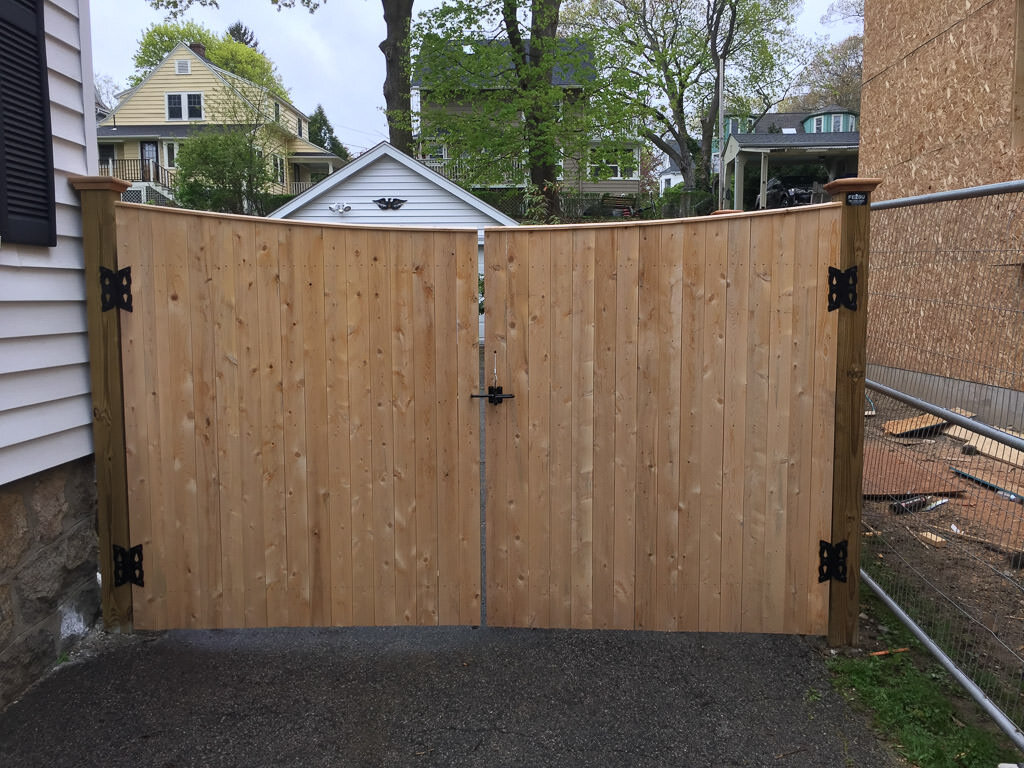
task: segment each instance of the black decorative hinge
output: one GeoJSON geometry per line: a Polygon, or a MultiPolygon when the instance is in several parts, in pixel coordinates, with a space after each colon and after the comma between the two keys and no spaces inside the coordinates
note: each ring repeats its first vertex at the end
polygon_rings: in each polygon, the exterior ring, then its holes
{"type": "Polygon", "coordinates": [[[116,272],[105,267],[101,266],[100,271],[101,297],[101,308],[103,312],[112,309],[122,309],[132,312],[131,273],[130,265],[116,272]]]}
{"type": "Polygon", "coordinates": [[[470,398],[486,398],[489,404],[500,405],[503,400],[514,398],[515,394],[504,394],[501,386],[489,386],[486,394],[482,393],[478,394],[472,394],[470,398]]]}
{"type": "Polygon", "coordinates": [[[858,279],[857,266],[853,266],[845,271],[830,266],[828,275],[829,281],[828,308],[830,312],[843,307],[857,311],[857,285],[858,279]]]}
{"type": "Polygon", "coordinates": [[[847,579],[847,563],[848,543],[845,539],[834,545],[821,539],[819,549],[818,583],[822,583],[830,580],[834,580],[845,583],[847,579]]]}
{"type": "Polygon", "coordinates": [[[137,545],[128,549],[113,544],[114,578],[114,586],[118,587],[128,583],[144,587],[143,557],[142,545],[137,545]]]}

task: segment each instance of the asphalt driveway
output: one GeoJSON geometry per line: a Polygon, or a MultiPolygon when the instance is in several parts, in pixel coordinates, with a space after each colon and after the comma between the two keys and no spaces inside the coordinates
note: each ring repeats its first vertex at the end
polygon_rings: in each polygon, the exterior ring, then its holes
{"type": "Polygon", "coordinates": [[[443,628],[210,631],[185,631],[100,639],[97,652],[62,665],[0,715],[0,766],[160,766],[761,766],[891,766],[900,764],[873,734],[863,714],[854,711],[830,688],[820,641],[797,637],[734,635],[443,628]]]}

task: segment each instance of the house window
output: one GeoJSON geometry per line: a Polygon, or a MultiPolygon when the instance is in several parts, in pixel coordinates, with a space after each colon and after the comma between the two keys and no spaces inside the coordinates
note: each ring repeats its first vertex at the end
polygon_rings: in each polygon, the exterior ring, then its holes
{"type": "Polygon", "coordinates": [[[201,120],[203,116],[203,103],[202,93],[167,93],[166,98],[167,120],[201,120]]]}
{"type": "Polygon", "coordinates": [[[274,154],[273,159],[273,165],[275,178],[279,184],[284,185],[285,183],[285,163],[284,159],[274,154]]]}
{"type": "Polygon", "coordinates": [[[175,71],[177,75],[187,75],[191,73],[191,67],[190,69],[191,62],[188,60],[178,60],[175,64],[176,68],[175,71]]]}
{"type": "Polygon", "coordinates": [[[281,108],[280,103],[276,102],[274,103],[275,111],[275,122],[280,122],[281,118],[281,108]]]}
{"type": "Polygon", "coordinates": [[[832,132],[842,132],[842,116],[837,114],[832,116],[832,132]]]}
{"type": "Polygon", "coordinates": [[[303,134],[303,122],[300,117],[297,121],[297,133],[298,137],[302,138],[303,134]]]}
{"type": "Polygon", "coordinates": [[[823,132],[823,122],[824,118],[822,116],[818,116],[814,118],[814,133],[819,133],[823,132]]]}
{"type": "Polygon", "coordinates": [[[178,149],[178,144],[175,142],[168,142],[164,144],[165,150],[165,167],[172,169],[176,167],[176,157],[178,149]]]}
{"type": "Polygon", "coordinates": [[[0,164],[4,169],[4,177],[0,182],[0,239],[5,243],[47,246],[56,246],[56,228],[53,159],[42,0],[23,0],[17,3],[0,2],[0,35],[3,39],[4,57],[4,86],[0,91],[0,115],[17,115],[16,119],[0,120],[0,164]]]}

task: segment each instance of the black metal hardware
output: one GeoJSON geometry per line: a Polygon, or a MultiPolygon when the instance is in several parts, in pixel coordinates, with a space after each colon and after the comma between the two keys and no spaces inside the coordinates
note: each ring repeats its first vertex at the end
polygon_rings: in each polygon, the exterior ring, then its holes
{"type": "Polygon", "coordinates": [[[128,583],[134,584],[138,586],[144,586],[143,558],[142,545],[137,545],[128,549],[113,544],[114,578],[114,586],[118,587],[128,583]]]}
{"type": "Polygon", "coordinates": [[[829,283],[828,308],[830,312],[843,307],[857,311],[857,285],[858,279],[856,265],[844,271],[830,266],[828,275],[829,283]]]}
{"type": "Polygon", "coordinates": [[[123,309],[132,312],[131,274],[131,266],[126,267],[116,272],[100,265],[101,303],[101,310],[106,311],[113,309],[123,309]]]}
{"type": "Polygon", "coordinates": [[[408,201],[406,200],[398,198],[385,198],[381,197],[372,201],[382,210],[398,210],[408,201]]]}
{"type": "Polygon", "coordinates": [[[847,582],[847,565],[848,543],[846,539],[834,545],[821,539],[819,547],[819,559],[818,582],[822,583],[833,579],[843,583],[847,582]]]}
{"type": "Polygon", "coordinates": [[[501,386],[488,386],[488,393],[471,394],[471,398],[486,398],[490,404],[500,405],[503,400],[514,398],[515,394],[504,394],[501,386]]]}

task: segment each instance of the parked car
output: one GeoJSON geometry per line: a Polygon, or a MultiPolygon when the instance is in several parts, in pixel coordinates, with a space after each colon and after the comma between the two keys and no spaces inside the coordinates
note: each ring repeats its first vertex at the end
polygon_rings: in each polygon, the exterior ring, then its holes
{"type": "MultiPolygon", "coordinates": [[[[774,177],[769,179],[766,186],[767,196],[766,208],[778,208],[809,204],[812,198],[812,187],[795,183],[791,185],[774,177]]],[[[754,204],[756,209],[761,209],[759,193],[754,204]]]]}

